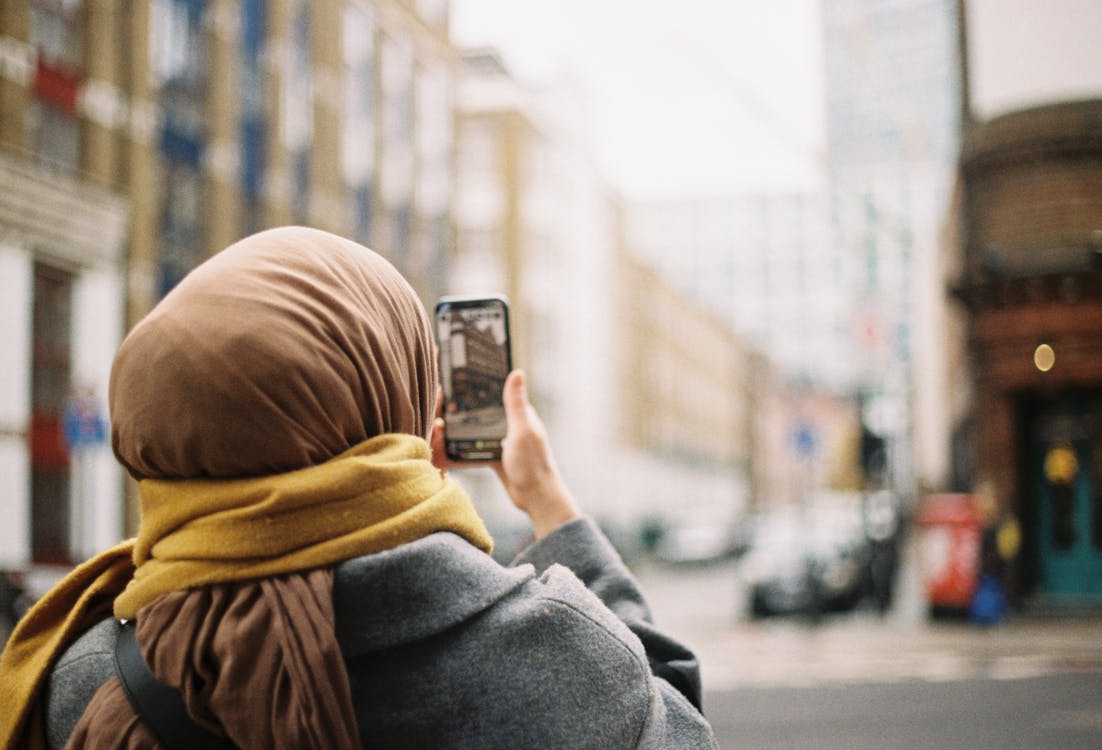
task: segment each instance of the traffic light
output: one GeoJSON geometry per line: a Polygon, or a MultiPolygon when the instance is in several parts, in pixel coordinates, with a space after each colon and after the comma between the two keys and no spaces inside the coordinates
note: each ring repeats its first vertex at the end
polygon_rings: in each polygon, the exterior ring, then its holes
{"type": "Polygon", "coordinates": [[[869,430],[867,426],[862,424],[860,447],[860,461],[866,480],[872,480],[881,478],[886,468],[887,460],[885,439],[869,430]]]}

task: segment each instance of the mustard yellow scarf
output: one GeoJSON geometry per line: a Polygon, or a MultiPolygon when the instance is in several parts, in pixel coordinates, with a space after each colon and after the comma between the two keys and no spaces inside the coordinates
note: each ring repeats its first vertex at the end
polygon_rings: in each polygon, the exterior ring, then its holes
{"type": "Polygon", "coordinates": [[[240,480],[144,480],[140,485],[141,525],[137,539],[124,542],[83,564],[45,595],[16,627],[0,659],[0,748],[45,748],[42,686],[58,656],[87,628],[105,616],[111,599],[116,617],[129,619],[160,595],[177,590],[283,574],[336,564],[340,561],[393,548],[438,531],[452,531],[489,553],[492,540],[464,490],[432,465],[430,449],[423,439],[408,435],[390,434],[372,438],[324,464],[279,475],[240,480]]]}

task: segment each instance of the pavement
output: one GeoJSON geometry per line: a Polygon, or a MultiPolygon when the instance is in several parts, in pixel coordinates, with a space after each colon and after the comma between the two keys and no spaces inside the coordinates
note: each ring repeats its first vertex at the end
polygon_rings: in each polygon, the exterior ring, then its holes
{"type": "Polygon", "coordinates": [[[1013,613],[997,625],[982,626],[965,621],[937,621],[929,619],[912,544],[905,553],[892,608],[882,616],[870,608],[824,617],[815,625],[803,617],[753,620],[746,616],[745,595],[735,560],[707,566],[675,567],[648,560],[633,565],[659,626],[688,645],[700,656],[705,691],[718,691],[749,687],[808,687],[829,684],[899,683],[908,681],[945,682],[972,679],[1012,680],[1066,673],[1102,674],[1102,616],[1097,613],[1013,613]]]}

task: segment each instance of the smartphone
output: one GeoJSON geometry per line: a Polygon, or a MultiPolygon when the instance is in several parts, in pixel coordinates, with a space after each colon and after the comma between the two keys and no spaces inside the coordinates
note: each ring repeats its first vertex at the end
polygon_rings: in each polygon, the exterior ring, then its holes
{"type": "Polygon", "coordinates": [[[512,367],[508,304],[504,296],[493,295],[480,297],[442,297],[435,307],[435,320],[439,357],[441,384],[444,396],[445,448],[449,459],[459,461],[484,461],[501,459],[501,442],[506,435],[506,419],[502,396],[505,379],[512,367]]]}

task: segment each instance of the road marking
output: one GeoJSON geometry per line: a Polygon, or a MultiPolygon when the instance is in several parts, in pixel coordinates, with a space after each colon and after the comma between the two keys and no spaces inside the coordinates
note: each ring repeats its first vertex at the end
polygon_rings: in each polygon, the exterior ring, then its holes
{"type": "Polygon", "coordinates": [[[1054,710],[1042,715],[1038,723],[1041,728],[1065,730],[1070,729],[1092,731],[1102,731],[1102,706],[1092,709],[1054,710]]]}
{"type": "Polygon", "coordinates": [[[812,660],[802,660],[778,658],[757,659],[752,663],[720,662],[703,658],[703,677],[706,690],[726,690],[742,688],[796,688],[828,685],[891,684],[909,682],[947,683],[979,679],[1008,681],[1028,679],[1074,671],[1102,672],[1102,663],[1096,663],[1089,669],[1068,670],[1061,659],[1047,655],[1019,655],[979,659],[963,653],[938,652],[933,654],[910,653],[892,657],[881,655],[854,655],[848,658],[820,656],[812,660]]]}

